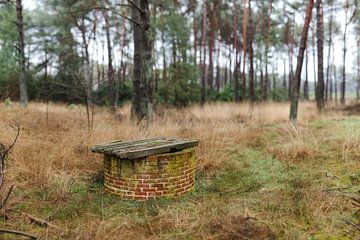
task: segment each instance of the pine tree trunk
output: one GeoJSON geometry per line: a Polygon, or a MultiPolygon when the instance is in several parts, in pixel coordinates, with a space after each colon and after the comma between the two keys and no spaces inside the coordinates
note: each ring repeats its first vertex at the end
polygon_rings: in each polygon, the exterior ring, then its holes
{"type": "Polygon", "coordinates": [[[164,32],[162,32],[161,36],[162,42],[162,46],[163,64],[163,71],[162,75],[163,85],[164,102],[165,106],[168,106],[168,84],[167,67],[167,63],[166,58],[167,60],[166,54],[165,43],[164,32]]]}
{"type": "Polygon", "coordinates": [[[115,113],[116,106],[114,90],[115,75],[114,72],[112,54],[112,40],[110,34],[110,28],[109,17],[106,11],[104,9],[103,14],[105,22],[105,28],[107,44],[108,60],[108,82],[109,88],[108,99],[111,111],[115,113]]]}
{"type": "Polygon", "coordinates": [[[137,7],[132,6],[132,20],[137,23],[133,23],[134,54],[133,84],[132,113],[132,119],[136,119],[138,121],[146,120],[147,123],[151,123],[152,119],[151,91],[152,73],[152,59],[150,19],[149,4],[149,0],[133,0],[133,2],[137,7]]]}
{"type": "Polygon", "coordinates": [[[220,59],[220,54],[221,42],[219,39],[218,43],[217,52],[217,59],[216,76],[216,90],[219,94],[220,90],[222,84],[221,83],[221,76],[220,59]]]}
{"type": "Polygon", "coordinates": [[[244,0],[244,10],[243,29],[243,63],[242,82],[242,94],[241,99],[244,100],[245,100],[246,96],[246,67],[247,49],[247,10],[247,0],[244,0]]]}
{"type": "MultiPolygon", "coordinates": [[[[327,63],[326,78],[326,91],[325,100],[327,101],[330,96],[330,101],[332,97],[330,93],[331,86],[330,73],[330,62],[331,54],[332,38],[332,34],[333,16],[333,9],[331,9],[331,14],[329,22],[329,32],[328,49],[327,63]]],[[[330,7],[332,7],[331,0],[330,2],[330,7]]]]}
{"type": "Polygon", "coordinates": [[[248,25],[249,31],[249,58],[250,66],[249,73],[250,77],[249,82],[250,98],[251,102],[255,102],[255,95],[254,76],[254,60],[253,41],[253,24],[252,15],[251,4],[251,0],[249,0],[249,27],[248,25]]]}
{"type": "Polygon", "coordinates": [[[20,103],[22,107],[27,107],[28,103],[28,99],[27,86],[25,73],[26,71],[26,62],[25,53],[24,32],[23,11],[22,0],[16,0],[16,18],[17,16],[16,22],[18,33],[18,48],[19,70],[19,83],[20,99],[20,103]]]}
{"type": "Polygon", "coordinates": [[[306,70],[304,86],[304,98],[307,100],[309,100],[309,91],[308,74],[308,48],[306,48],[305,58],[306,58],[305,66],[306,70]]]}
{"type": "Polygon", "coordinates": [[[317,78],[316,63],[315,65],[316,61],[316,54],[315,50],[316,52],[315,43],[315,27],[313,27],[312,30],[312,50],[313,66],[314,82],[314,86],[315,100],[317,97],[317,90],[316,92],[317,86],[317,78]]]}
{"type": "MultiPolygon", "coordinates": [[[[335,54],[333,54],[333,72],[334,84],[334,88],[335,102],[336,106],[338,103],[338,85],[337,72],[335,64],[335,54]]],[[[332,47],[333,49],[333,53],[335,52],[334,45],[334,43],[332,47]]]]}
{"type": "Polygon", "coordinates": [[[261,99],[264,101],[266,101],[268,97],[268,86],[269,78],[268,74],[269,56],[268,58],[270,44],[271,32],[271,24],[272,4],[273,0],[270,0],[269,3],[269,10],[267,16],[267,24],[265,44],[265,78],[261,88],[262,89],[261,94],[261,99]]]}
{"type": "Polygon", "coordinates": [[[360,38],[359,34],[360,34],[359,32],[357,36],[358,37],[357,42],[357,99],[360,99],[360,38]]]}
{"type": "Polygon", "coordinates": [[[202,39],[203,57],[202,68],[201,87],[201,99],[200,101],[201,105],[204,105],[206,100],[206,72],[207,74],[206,68],[207,70],[206,63],[206,1],[204,4],[203,10],[202,29],[202,39]]]}
{"type": "Polygon", "coordinates": [[[197,65],[197,40],[198,42],[197,37],[197,26],[196,13],[194,9],[193,18],[193,28],[194,44],[194,64],[197,65]]]}
{"type": "Polygon", "coordinates": [[[323,54],[324,50],[324,30],[323,9],[323,5],[322,0],[317,0],[317,7],[316,5],[317,13],[317,41],[318,63],[318,74],[317,95],[317,110],[321,112],[324,108],[325,103],[324,96],[324,92],[325,88],[324,83],[324,68],[323,64],[324,60],[323,54]]]}
{"type": "Polygon", "coordinates": [[[306,12],[306,17],[302,33],[297,63],[295,75],[295,80],[293,86],[291,102],[290,116],[290,120],[295,121],[297,120],[298,110],[299,95],[301,82],[301,75],[304,56],[304,53],[307,45],[308,31],[312,16],[312,10],[314,6],[314,0],[309,0],[309,1],[306,12]]]}

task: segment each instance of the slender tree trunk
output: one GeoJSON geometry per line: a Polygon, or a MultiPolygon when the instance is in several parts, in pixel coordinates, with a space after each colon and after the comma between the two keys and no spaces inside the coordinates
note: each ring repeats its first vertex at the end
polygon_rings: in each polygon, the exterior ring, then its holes
{"type": "Polygon", "coordinates": [[[316,63],[315,65],[316,61],[316,56],[315,39],[315,27],[313,27],[312,30],[312,49],[313,65],[314,82],[314,86],[315,100],[317,97],[317,90],[316,92],[317,86],[317,78],[316,63]]]}
{"type": "Polygon", "coordinates": [[[316,8],[317,10],[317,41],[318,63],[318,74],[317,95],[317,108],[319,112],[323,111],[325,103],[324,96],[325,87],[324,84],[324,65],[323,67],[324,57],[323,53],[324,51],[324,30],[323,9],[323,5],[322,0],[317,0],[316,8]]]}
{"type": "Polygon", "coordinates": [[[201,105],[204,105],[206,100],[206,72],[207,74],[206,68],[207,70],[206,63],[206,21],[206,5],[207,1],[206,0],[203,7],[202,32],[202,38],[203,58],[202,69],[201,88],[201,99],[200,101],[201,105]]]}
{"type": "Polygon", "coordinates": [[[126,79],[125,78],[126,69],[125,62],[125,55],[126,39],[127,39],[126,34],[126,20],[124,17],[123,20],[122,30],[123,30],[122,36],[121,53],[121,69],[122,75],[121,79],[124,83],[126,79]]]}
{"type": "Polygon", "coordinates": [[[108,99],[111,111],[115,113],[116,106],[114,90],[115,76],[113,65],[112,50],[112,40],[110,34],[110,28],[109,17],[106,11],[104,9],[103,14],[105,22],[105,28],[107,45],[108,57],[108,80],[109,88],[108,99]]]}
{"type": "Polygon", "coordinates": [[[360,33],[359,31],[357,37],[358,37],[357,42],[357,99],[360,99],[360,35],[359,37],[360,33]]]}
{"type": "Polygon", "coordinates": [[[217,59],[216,76],[216,91],[219,92],[221,87],[221,76],[220,59],[220,53],[221,43],[221,39],[218,40],[217,55],[217,59]]]}
{"type": "Polygon", "coordinates": [[[283,84],[282,85],[284,90],[288,89],[287,88],[287,78],[286,63],[286,59],[284,59],[284,71],[283,80],[283,84]]]}
{"type": "Polygon", "coordinates": [[[133,0],[133,2],[137,7],[132,6],[132,19],[137,23],[133,23],[134,55],[134,71],[132,107],[132,119],[136,119],[138,121],[145,120],[149,124],[152,120],[152,114],[151,95],[152,69],[152,52],[150,20],[149,1],[147,0],[133,0]]]}
{"type": "Polygon", "coordinates": [[[168,106],[168,84],[167,67],[167,59],[166,54],[165,43],[164,32],[162,32],[161,36],[162,42],[162,46],[163,64],[163,71],[162,75],[164,96],[164,100],[165,106],[168,106]]]}
{"type": "Polygon", "coordinates": [[[330,61],[331,55],[332,37],[332,32],[333,18],[333,14],[332,1],[330,1],[331,13],[330,19],[329,22],[329,32],[328,49],[327,63],[327,67],[326,74],[327,74],[326,79],[326,91],[325,100],[327,101],[330,95],[330,100],[331,98],[331,94],[328,93],[331,87],[330,73],[330,61]]]}
{"type": "Polygon", "coordinates": [[[249,75],[250,79],[249,86],[250,94],[249,94],[251,103],[252,102],[255,102],[255,95],[254,76],[254,60],[253,41],[253,24],[252,15],[251,4],[251,0],[249,0],[249,27],[248,25],[249,31],[249,60],[250,64],[249,75]]]}
{"type": "Polygon", "coordinates": [[[197,37],[197,23],[195,9],[193,15],[193,28],[194,44],[194,62],[196,66],[197,64],[197,40],[198,42],[197,37]]]}
{"type": "Polygon", "coordinates": [[[242,100],[245,100],[246,96],[246,67],[247,49],[247,11],[247,0],[244,0],[244,10],[243,29],[243,56],[243,63],[242,82],[242,100]]]}
{"type": "Polygon", "coordinates": [[[304,98],[307,100],[309,100],[309,91],[308,74],[308,48],[306,48],[305,58],[306,60],[305,64],[306,70],[305,78],[304,87],[304,98]]]}
{"type": "Polygon", "coordinates": [[[295,75],[295,80],[293,86],[291,103],[290,116],[290,120],[295,121],[297,120],[298,110],[299,95],[301,82],[301,75],[303,62],[304,54],[305,50],[307,46],[308,31],[312,16],[312,10],[314,6],[314,0],[309,0],[309,1],[306,12],[306,17],[304,25],[299,49],[297,65],[295,75]]]}
{"type": "Polygon", "coordinates": [[[265,101],[267,100],[268,90],[268,85],[269,79],[268,74],[269,56],[268,58],[270,43],[271,33],[271,29],[272,21],[271,23],[272,6],[273,0],[269,0],[269,10],[267,16],[267,25],[265,41],[265,78],[261,88],[262,89],[261,94],[262,95],[261,98],[264,102],[265,101]]]}
{"type": "Polygon", "coordinates": [[[348,23],[348,18],[349,2],[350,1],[346,0],[345,13],[346,13],[345,22],[345,27],[343,37],[343,65],[342,74],[341,93],[341,104],[344,105],[345,105],[346,85],[346,63],[347,45],[347,30],[349,23],[350,25],[350,20],[348,23]]]}
{"type": "Polygon", "coordinates": [[[16,15],[17,17],[16,22],[18,33],[18,47],[19,69],[19,85],[20,99],[20,103],[22,107],[27,107],[28,103],[28,99],[27,86],[25,73],[26,71],[26,64],[25,51],[24,32],[23,11],[22,0],[16,0],[16,15]]]}
{"type": "MultiPolygon", "coordinates": [[[[236,102],[238,102],[240,100],[239,93],[239,64],[238,60],[239,50],[238,42],[237,25],[238,20],[237,15],[238,14],[233,14],[233,27],[234,41],[233,45],[234,45],[235,54],[235,58],[234,75],[233,73],[234,79],[234,97],[236,102]]],[[[234,0],[233,5],[233,12],[236,13],[237,9],[236,1],[234,0]]]]}
{"type": "MultiPolygon", "coordinates": [[[[335,102],[336,106],[338,103],[338,85],[337,72],[335,62],[335,54],[333,54],[333,70],[334,86],[335,102]]],[[[334,45],[334,43],[332,47],[333,49],[333,53],[335,52],[334,45]]]]}

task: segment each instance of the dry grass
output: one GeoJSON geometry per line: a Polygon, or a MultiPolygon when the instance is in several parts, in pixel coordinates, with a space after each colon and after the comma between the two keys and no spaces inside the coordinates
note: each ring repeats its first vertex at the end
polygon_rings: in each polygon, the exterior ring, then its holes
{"type": "Polygon", "coordinates": [[[7,125],[18,123],[21,127],[21,136],[8,162],[7,185],[14,184],[16,191],[8,206],[9,220],[2,222],[9,227],[16,227],[20,222],[23,230],[34,230],[44,239],[115,239],[121,235],[125,239],[186,239],[190,237],[200,239],[272,239],[276,235],[281,238],[307,238],[320,233],[325,236],[343,234],[335,219],[351,215],[353,209],[342,193],[328,189],[348,186],[346,171],[353,173],[360,165],[359,131],[351,130],[360,126],[359,118],[354,120],[356,126],[348,125],[342,113],[331,111],[318,116],[313,103],[301,103],[299,125],[289,124],[288,119],[289,107],[287,103],[265,103],[256,105],[252,108],[249,104],[217,103],[177,110],[171,109],[162,109],[152,125],[147,128],[132,123],[129,118],[130,106],[123,106],[114,116],[104,108],[96,108],[94,131],[88,133],[85,109],[81,106],[51,105],[47,120],[46,104],[32,103],[26,110],[16,106],[9,108],[0,104],[0,142],[9,145],[15,132],[7,125]],[[198,158],[198,172],[200,184],[194,197],[183,201],[139,204],[135,203],[125,203],[103,193],[98,173],[102,171],[102,158],[88,151],[92,145],[116,139],[127,140],[152,137],[156,136],[180,137],[199,139],[200,145],[197,150],[198,158]],[[28,224],[24,212],[39,215],[59,226],[62,230],[37,228],[28,224]],[[248,208],[254,215],[249,216],[245,213],[248,208]],[[345,120],[345,125],[332,123],[345,120]]]}

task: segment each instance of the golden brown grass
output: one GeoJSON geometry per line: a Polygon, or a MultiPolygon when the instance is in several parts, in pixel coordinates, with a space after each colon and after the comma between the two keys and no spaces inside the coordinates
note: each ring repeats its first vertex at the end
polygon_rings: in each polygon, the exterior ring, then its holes
{"type": "Polygon", "coordinates": [[[81,106],[72,107],[51,103],[47,120],[46,104],[32,102],[26,110],[16,106],[9,108],[0,104],[0,142],[10,144],[15,132],[7,125],[20,124],[22,133],[8,163],[6,186],[15,185],[16,192],[7,206],[9,219],[0,223],[13,228],[20,224],[22,229],[33,231],[35,226],[29,224],[24,214],[36,214],[59,226],[61,230],[36,228],[36,232],[44,239],[70,238],[89,239],[117,239],[119,235],[126,239],[184,239],[190,236],[197,239],[257,239],[268,239],[276,235],[281,238],[307,238],[321,231],[325,236],[339,234],[339,220],[335,215],[347,216],[352,214],[351,204],[343,194],[329,189],[347,186],[348,181],[343,173],[360,166],[359,131],[353,131],[351,126],[339,126],[332,123],[346,119],[341,112],[330,111],[318,116],[313,103],[302,103],[300,107],[299,125],[288,123],[289,103],[262,103],[252,107],[248,104],[217,103],[180,109],[163,109],[150,127],[139,126],[129,121],[130,105],[120,108],[115,116],[105,108],[96,108],[93,132],[88,132],[85,109],[81,106]],[[157,136],[179,137],[199,139],[198,156],[198,174],[201,182],[194,199],[174,203],[135,205],[115,205],[118,209],[116,215],[106,211],[115,204],[108,195],[87,187],[98,181],[102,167],[102,157],[90,152],[89,148],[95,144],[113,140],[129,140],[157,136]],[[270,158],[281,167],[273,169],[261,166],[270,158]],[[88,200],[90,209],[79,210],[70,203],[80,204],[88,200]],[[250,218],[246,213],[248,206],[253,214],[250,218]],[[129,208],[136,212],[129,214],[124,214],[129,208]],[[226,184],[227,190],[222,192],[222,184],[226,184]],[[221,182],[228,177],[230,182],[221,182]],[[66,212],[73,214],[70,218],[66,212]],[[318,225],[312,223],[319,221],[318,225]]]}

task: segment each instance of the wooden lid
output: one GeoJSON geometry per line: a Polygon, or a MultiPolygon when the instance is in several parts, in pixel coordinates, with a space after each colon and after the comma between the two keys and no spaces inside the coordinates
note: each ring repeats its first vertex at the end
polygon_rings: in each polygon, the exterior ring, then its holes
{"type": "Polygon", "coordinates": [[[98,153],[115,156],[122,159],[132,159],[150,156],[153,155],[174,152],[179,151],[184,149],[198,146],[198,140],[194,140],[171,138],[154,138],[150,139],[146,139],[133,141],[128,141],[124,142],[120,141],[114,141],[99,145],[95,145],[91,150],[95,153],[98,153]]]}

